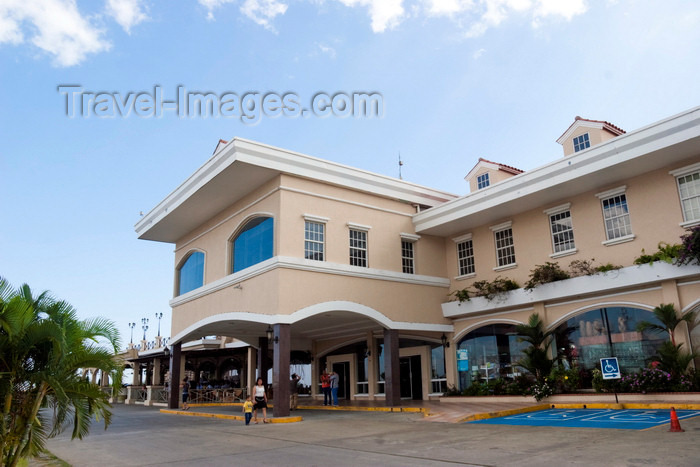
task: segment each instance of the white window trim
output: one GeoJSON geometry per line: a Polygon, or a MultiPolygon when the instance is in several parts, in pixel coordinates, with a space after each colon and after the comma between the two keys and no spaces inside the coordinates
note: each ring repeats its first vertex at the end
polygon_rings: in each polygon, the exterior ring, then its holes
{"type": "Polygon", "coordinates": [[[688,166],[683,167],[670,171],[669,170],[669,174],[675,177],[678,177],[682,176],[687,175],[694,172],[700,171],[700,163],[696,163],[688,166]]]}
{"type": "Polygon", "coordinates": [[[625,185],[619,187],[604,191],[604,192],[597,193],[595,196],[602,200],[626,193],[627,186],[625,185]]]}
{"type": "Polygon", "coordinates": [[[452,238],[452,241],[456,244],[458,244],[467,241],[472,240],[472,233],[469,233],[458,237],[452,238]]]}
{"type": "Polygon", "coordinates": [[[303,214],[302,217],[307,221],[311,222],[315,222],[325,224],[329,222],[331,218],[309,214],[303,214]]]}
{"type": "Polygon", "coordinates": [[[602,245],[606,246],[610,246],[631,241],[632,241],[636,238],[636,234],[631,234],[625,236],[616,238],[611,240],[604,241],[603,240],[602,245]]]}
{"type": "Polygon", "coordinates": [[[412,242],[417,242],[421,237],[422,236],[408,233],[402,233],[404,232],[400,233],[400,236],[403,241],[412,242]]]}
{"type": "Polygon", "coordinates": [[[517,267],[517,262],[509,264],[506,265],[493,268],[493,271],[499,272],[502,271],[512,269],[517,267]]]}
{"type": "Polygon", "coordinates": [[[560,212],[570,211],[571,204],[570,202],[564,204],[547,209],[542,212],[548,216],[548,217],[557,214],[562,213],[560,212]]]}
{"type": "Polygon", "coordinates": [[[579,250],[576,248],[564,251],[555,253],[549,255],[550,258],[554,259],[571,255],[576,254],[579,250]]]}
{"type": "Polygon", "coordinates": [[[468,274],[454,277],[454,280],[460,281],[476,277],[476,272],[468,274]]]}
{"type": "Polygon", "coordinates": [[[497,225],[491,226],[488,228],[492,231],[495,232],[507,229],[512,227],[512,221],[507,221],[497,225]]]}
{"type": "Polygon", "coordinates": [[[700,219],[696,219],[694,220],[681,222],[679,225],[680,226],[684,228],[688,228],[693,227],[697,225],[700,225],[700,219]]]}
{"type": "Polygon", "coordinates": [[[349,229],[354,230],[368,232],[371,228],[371,226],[367,226],[365,225],[348,222],[347,225],[349,229]]]}

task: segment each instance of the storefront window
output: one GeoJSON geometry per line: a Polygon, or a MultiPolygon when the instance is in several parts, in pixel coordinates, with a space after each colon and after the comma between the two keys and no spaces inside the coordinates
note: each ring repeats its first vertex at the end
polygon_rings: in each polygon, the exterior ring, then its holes
{"type": "Polygon", "coordinates": [[[431,348],[431,394],[442,394],[447,391],[447,381],[446,377],[444,353],[445,349],[440,343],[431,348]]]}
{"type": "Polygon", "coordinates": [[[639,322],[644,321],[662,325],[650,311],[626,307],[606,307],[579,314],[557,327],[555,334],[556,347],[561,363],[566,367],[576,366],[585,370],[591,370],[599,366],[600,359],[606,357],[617,357],[623,373],[635,372],[646,367],[660,345],[668,339],[668,332],[640,332],[636,330],[639,322]]]}
{"type": "Polygon", "coordinates": [[[460,389],[465,389],[474,382],[500,379],[513,379],[520,375],[524,370],[516,365],[524,357],[523,349],[527,347],[527,343],[519,342],[514,325],[508,324],[495,324],[482,327],[467,334],[459,343],[456,350],[460,389]]]}

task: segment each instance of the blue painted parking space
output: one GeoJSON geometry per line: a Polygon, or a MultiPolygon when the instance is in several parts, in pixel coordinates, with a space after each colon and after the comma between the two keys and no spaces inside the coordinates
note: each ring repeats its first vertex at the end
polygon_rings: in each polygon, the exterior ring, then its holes
{"type": "MultiPolygon", "coordinates": [[[[468,423],[487,424],[566,427],[603,428],[640,430],[670,423],[670,409],[628,409],[624,410],[602,409],[550,409],[545,410],[470,422],[468,423]]],[[[700,410],[676,410],[679,420],[700,416],[700,410]]]]}

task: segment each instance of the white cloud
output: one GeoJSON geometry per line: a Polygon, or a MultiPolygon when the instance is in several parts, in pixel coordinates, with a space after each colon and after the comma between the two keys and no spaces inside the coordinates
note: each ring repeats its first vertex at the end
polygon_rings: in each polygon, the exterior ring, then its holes
{"type": "Polygon", "coordinates": [[[393,29],[399,24],[405,15],[405,11],[402,5],[403,0],[337,0],[349,7],[355,7],[359,6],[368,8],[371,21],[372,30],[376,33],[384,32],[387,29],[393,29]]]}
{"type": "Polygon", "coordinates": [[[236,0],[198,0],[198,3],[203,6],[207,9],[207,20],[214,20],[213,10],[222,6],[228,3],[232,3],[236,0]]]}
{"type": "Polygon", "coordinates": [[[27,38],[35,46],[54,57],[54,65],[65,67],[79,64],[90,54],[109,50],[111,45],[104,37],[104,32],[96,27],[79,12],[75,0],[3,0],[0,4],[0,43],[19,44],[24,43],[27,38]]]}
{"type": "Polygon", "coordinates": [[[333,47],[327,46],[323,44],[317,44],[319,49],[323,54],[327,55],[331,58],[336,58],[336,51],[333,47]]]}
{"type": "Polygon", "coordinates": [[[107,13],[114,18],[127,33],[130,34],[131,28],[136,25],[148,19],[148,17],[140,0],[107,0],[107,13]]]}
{"type": "Polygon", "coordinates": [[[539,27],[542,19],[549,17],[560,17],[569,21],[575,16],[585,13],[587,10],[587,6],[584,0],[538,0],[534,13],[533,27],[539,27]]]}
{"type": "Polygon", "coordinates": [[[480,58],[484,53],[487,50],[483,48],[482,48],[473,53],[473,57],[475,60],[480,58]]]}
{"type": "Polygon", "coordinates": [[[241,6],[240,11],[246,16],[258,24],[273,32],[276,32],[272,22],[276,16],[285,14],[289,5],[277,0],[245,0],[244,4],[241,6]]]}

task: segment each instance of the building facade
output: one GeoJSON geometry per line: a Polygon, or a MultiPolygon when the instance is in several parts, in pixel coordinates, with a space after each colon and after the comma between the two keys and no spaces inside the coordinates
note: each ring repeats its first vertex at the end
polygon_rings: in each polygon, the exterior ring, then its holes
{"type": "MultiPolygon", "coordinates": [[[[341,398],[384,400],[394,406],[403,398],[425,399],[442,394],[448,386],[463,388],[475,380],[516,376],[521,347],[513,328],[537,312],[549,328],[574,328],[556,341],[569,363],[592,367],[597,357],[615,353],[627,367],[643,366],[663,337],[636,332],[636,322],[652,319],[650,310],[662,303],[672,303],[682,312],[700,303],[700,267],[659,264],[635,266],[632,261],[644,251],[654,252],[660,242],[677,243],[686,228],[700,223],[700,107],[628,133],[607,122],[577,118],[560,139],[565,156],[531,172],[481,159],[467,177],[472,192],[459,196],[246,140],[221,141],[210,159],[136,225],[139,238],[175,244],[171,370],[174,379],[184,373],[180,344],[207,336],[226,336],[250,344],[248,374],[266,375],[271,364],[275,395],[287,395],[290,355],[308,355],[314,383],[324,368],[341,374],[341,398]],[[610,263],[621,268],[494,296],[456,300],[455,292],[505,278],[525,285],[532,269],[549,261],[567,269],[573,260],[580,270],[610,263]]],[[[680,342],[692,345],[688,330],[680,332],[680,342]]],[[[281,403],[275,414],[286,414],[281,403]]]]}

